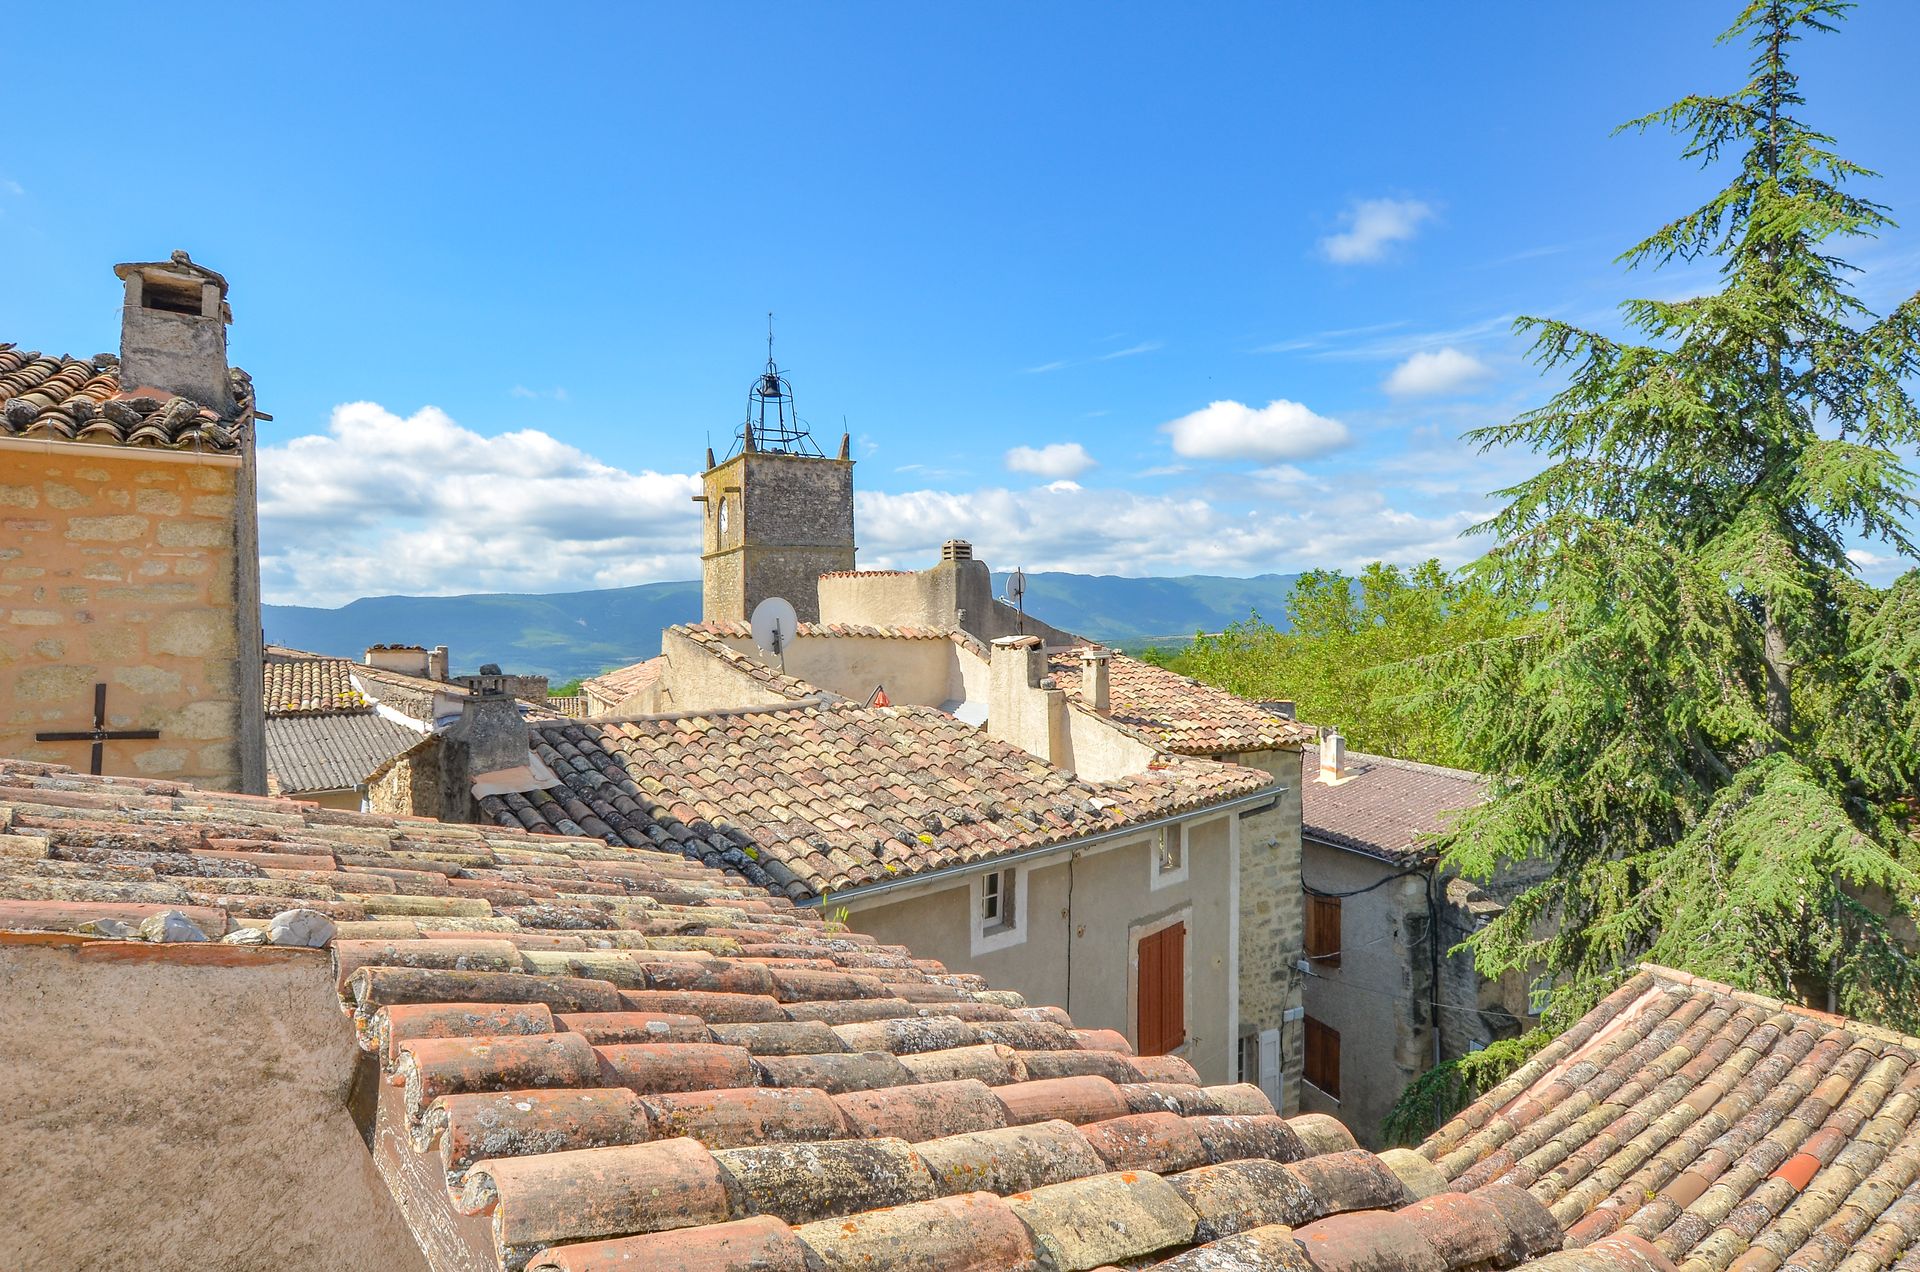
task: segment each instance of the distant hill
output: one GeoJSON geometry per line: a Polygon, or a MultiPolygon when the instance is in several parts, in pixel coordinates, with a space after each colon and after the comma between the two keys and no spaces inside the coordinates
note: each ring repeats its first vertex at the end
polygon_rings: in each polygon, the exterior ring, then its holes
{"type": "MultiPolygon", "coordinates": [[[[357,659],[368,645],[386,642],[448,644],[455,672],[469,672],[490,661],[512,672],[547,675],[559,682],[657,655],[662,627],[699,619],[701,603],[699,582],[687,581],[558,594],[481,594],[439,597],[390,596],[363,598],[335,609],[263,605],[264,631],[269,642],[357,659]]],[[[1212,576],[1130,578],[1059,573],[1029,573],[1026,606],[1038,619],[1126,648],[1183,643],[1197,631],[1214,632],[1254,611],[1284,627],[1285,603],[1298,575],[1266,575],[1247,579],[1212,576]]],[[[1004,589],[1005,574],[995,575],[997,588],[1004,589]]]]}

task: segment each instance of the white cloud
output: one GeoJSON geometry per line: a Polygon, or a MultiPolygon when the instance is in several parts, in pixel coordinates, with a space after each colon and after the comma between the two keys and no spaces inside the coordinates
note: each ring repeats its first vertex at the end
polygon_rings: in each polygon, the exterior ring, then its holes
{"type": "Polygon", "coordinates": [[[1164,342],[1157,340],[1149,340],[1127,347],[1098,355],[1097,361],[1106,361],[1136,356],[1157,351],[1164,347],[1164,342]]]}
{"type": "Polygon", "coordinates": [[[1345,424],[1319,415],[1301,403],[1280,399],[1258,409],[1232,400],[1211,402],[1207,407],[1160,426],[1171,437],[1173,449],[1183,457],[1213,459],[1290,460],[1310,457],[1345,446],[1351,439],[1345,424]]]}
{"type": "Polygon", "coordinates": [[[538,390],[515,384],[510,391],[510,395],[516,398],[527,399],[549,398],[556,401],[566,401],[568,397],[567,390],[563,387],[555,387],[549,390],[538,390]]]}
{"type": "Polygon", "coordinates": [[[426,407],[405,418],[371,401],[336,406],[324,434],[297,437],[259,451],[263,588],[270,602],[332,605],[364,595],[387,593],[442,594],[477,591],[551,591],[619,586],[657,579],[698,576],[699,522],[691,497],[700,487],[694,475],[623,471],[536,429],[486,437],[460,426],[438,408],[426,407]]]}
{"type": "Polygon", "coordinates": [[[1325,258],[1340,264],[1376,263],[1385,259],[1391,245],[1411,240],[1421,224],[1433,216],[1433,208],[1420,200],[1382,199],[1357,200],[1339,219],[1345,228],[1339,233],[1322,238],[1319,245],[1325,258]]]}
{"type": "Polygon", "coordinates": [[[1434,555],[1451,566],[1477,555],[1483,545],[1459,537],[1462,530],[1486,516],[1483,508],[1454,508],[1422,515],[1395,507],[1375,488],[1318,489],[1312,499],[1290,504],[1235,507],[1217,499],[1183,495],[1153,495],[1065,482],[1029,490],[857,492],[856,503],[862,568],[925,568],[948,538],[966,538],[974,544],[977,556],[998,567],[1131,575],[1206,573],[1237,575],[1300,570],[1317,566],[1354,568],[1379,559],[1411,563],[1434,555]]]}
{"type": "Polygon", "coordinates": [[[1475,385],[1491,374],[1491,369],[1478,358],[1452,347],[1446,347],[1435,351],[1417,352],[1395,367],[1384,383],[1385,392],[1397,396],[1429,396],[1456,393],[1475,385]]]}
{"type": "Polygon", "coordinates": [[[1011,471],[1053,479],[1077,477],[1096,466],[1096,462],[1079,442],[1049,443],[1040,447],[1020,446],[1009,449],[1004,456],[1005,466],[1011,471]]]}

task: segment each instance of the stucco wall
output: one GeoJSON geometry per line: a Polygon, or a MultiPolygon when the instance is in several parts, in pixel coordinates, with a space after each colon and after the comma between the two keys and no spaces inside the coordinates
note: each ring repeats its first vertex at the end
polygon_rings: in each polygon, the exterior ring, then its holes
{"type": "Polygon", "coordinates": [[[847,904],[851,926],[887,941],[909,944],[918,955],[986,976],[996,987],[1019,990],[1032,1002],[1063,1005],[1081,1027],[1115,1028],[1135,1040],[1131,967],[1134,939],[1140,927],[1177,914],[1186,919],[1190,940],[1187,967],[1188,1044],[1180,1051],[1208,1082],[1229,1081],[1232,1060],[1231,1017],[1232,868],[1228,819],[1219,815],[1196,823],[1190,834],[1188,879],[1156,890],[1150,884],[1155,841],[1143,835],[1085,855],[1072,863],[1057,858],[1026,869],[1026,939],[1016,946],[973,954],[974,892],[969,880],[900,901],[884,896],[869,903],[828,898],[828,910],[847,904]]]}
{"type": "Polygon", "coordinates": [[[1076,704],[1072,695],[1068,695],[1063,716],[1065,745],[1059,764],[1091,781],[1109,781],[1143,772],[1159,756],[1155,749],[1088,709],[1076,704]]]}
{"type": "MultiPolygon", "coordinates": [[[[981,661],[946,639],[912,639],[853,636],[797,636],[785,653],[785,670],[791,675],[855,701],[863,701],[882,683],[896,705],[938,706],[964,694],[965,688],[959,664],[961,657],[981,661]]],[[[750,637],[728,638],[727,645],[776,667],[780,661],[759,650],[750,637]]]]}
{"type": "Polygon", "coordinates": [[[866,625],[919,625],[960,628],[987,642],[1018,634],[1037,635],[1048,645],[1081,644],[1080,638],[1041,621],[995,598],[990,567],[982,560],[943,561],[921,572],[840,574],[818,580],[822,621],[866,625]]]}
{"type": "Polygon", "coordinates": [[[35,732],[90,729],[95,683],[106,683],[109,729],[159,729],[159,740],[106,742],[102,768],[109,774],[175,778],[218,789],[264,791],[257,563],[253,549],[251,488],[240,464],[178,453],[57,444],[0,447],[0,711],[0,754],[87,767],[89,743],[34,741],[35,732]]]}
{"type": "MultiPolygon", "coordinates": [[[[1273,750],[1227,756],[1230,761],[1267,772],[1276,780],[1275,803],[1270,810],[1243,818],[1241,826],[1240,1031],[1244,1037],[1270,1029],[1281,1030],[1281,1104],[1285,1113],[1298,1111],[1303,1056],[1302,1027],[1298,1010],[1303,1004],[1303,979],[1298,967],[1302,947],[1301,848],[1301,756],[1299,750],[1273,750]]],[[[1248,1072],[1247,1080],[1257,1080],[1257,1073],[1248,1072]]]]}
{"type": "Polygon", "coordinates": [[[329,957],[322,951],[269,951],[93,942],[90,946],[0,944],[0,1089],[7,1091],[6,1150],[0,1157],[0,1191],[9,1212],[0,1229],[0,1267],[52,1272],[91,1267],[172,1272],[268,1268],[409,1272],[426,1268],[373,1166],[372,1157],[346,1107],[358,1052],[334,991],[329,957]]]}
{"type": "Polygon", "coordinates": [[[667,660],[657,681],[653,709],[662,712],[713,711],[791,705],[791,699],[712,654],[696,642],[669,629],[662,634],[662,653],[667,660]]]}

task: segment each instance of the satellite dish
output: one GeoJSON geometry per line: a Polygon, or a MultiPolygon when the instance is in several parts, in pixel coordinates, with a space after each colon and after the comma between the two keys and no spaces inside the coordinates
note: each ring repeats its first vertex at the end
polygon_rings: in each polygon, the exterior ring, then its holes
{"type": "Polygon", "coordinates": [[[1006,598],[1017,605],[1023,600],[1026,585],[1026,581],[1023,570],[1016,568],[1008,577],[1006,581],[1006,598]]]}
{"type": "Polygon", "coordinates": [[[784,670],[784,654],[797,634],[798,620],[794,607],[782,597],[767,597],[755,607],[750,620],[752,636],[757,646],[781,659],[784,670]]]}

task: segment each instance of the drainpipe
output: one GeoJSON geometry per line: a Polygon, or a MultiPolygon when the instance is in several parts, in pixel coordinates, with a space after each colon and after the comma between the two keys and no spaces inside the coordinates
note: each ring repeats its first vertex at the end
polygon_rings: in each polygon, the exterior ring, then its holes
{"type": "Polygon", "coordinates": [[[1437,859],[1429,863],[1426,875],[1429,928],[1430,980],[1429,1009],[1433,1039],[1432,1057],[1435,1067],[1443,1062],[1442,1020],[1439,941],[1440,937],[1440,921],[1438,900],[1435,893],[1439,864],[1437,859]]]}

